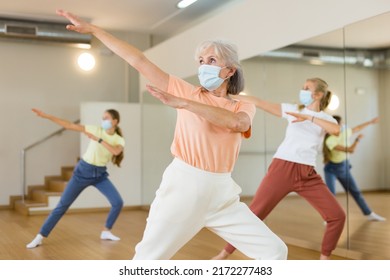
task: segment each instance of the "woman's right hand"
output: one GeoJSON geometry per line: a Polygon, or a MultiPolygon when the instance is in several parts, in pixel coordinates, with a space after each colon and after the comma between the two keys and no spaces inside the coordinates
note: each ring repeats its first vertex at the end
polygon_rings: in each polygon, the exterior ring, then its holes
{"type": "Polygon", "coordinates": [[[357,141],[358,141],[364,137],[364,135],[362,134],[360,134],[356,137],[357,141]]]}
{"type": "Polygon", "coordinates": [[[98,141],[100,139],[98,137],[93,134],[92,134],[88,132],[84,132],[85,135],[89,138],[94,141],[98,141]]]}
{"type": "Polygon", "coordinates": [[[43,112],[43,111],[33,108],[32,111],[38,116],[44,118],[48,115],[43,112]]]}
{"type": "Polygon", "coordinates": [[[370,124],[375,124],[379,123],[379,117],[377,117],[375,118],[370,121],[372,123],[370,124]]]}
{"type": "Polygon", "coordinates": [[[73,14],[63,10],[60,9],[56,11],[57,15],[67,18],[72,24],[67,25],[66,28],[69,30],[74,31],[80,33],[93,33],[93,25],[81,19],[77,16],[73,14]]]}

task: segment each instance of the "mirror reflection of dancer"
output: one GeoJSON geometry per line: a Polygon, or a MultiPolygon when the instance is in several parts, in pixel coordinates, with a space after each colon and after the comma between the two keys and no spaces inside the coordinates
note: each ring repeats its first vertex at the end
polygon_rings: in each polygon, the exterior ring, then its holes
{"type": "Polygon", "coordinates": [[[94,186],[109,200],[111,207],[105,226],[101,234],[100,238],[104,240],[120,240],[120,238],[112,234],[111,230],[121,211],[123,204],[123,200],[115,187],[108,178],[108,174],[106,171],[106,165],[111,161],[119,167],[123,157],[123,149],[125,144],[121,130],[118,125],[120,118],[119,114],[115,109],[110,109],[104,112],[101,127],[95,126],[75,124],[70,122],[45,113],[36,109],[32,109],[38,116],[47,119],[69,130],[85,133],[91,140],[85,153],[77,164],[69,181],[55,209],[54,208],[44,223],[37,235],[26,247],[30,249],[34,248],[42,244],[43,238],[47,237],[71,205],[85,188],[89,186],[94,186]]]}
{"type": "Polygon", "coordinates": [[[354,133],[358,132],[370,125],[380,122],[378,117],[352,128],[348,128],[344,125],[342,125],[342,120],[340,116],[333,116],[341,127],[341,132],[339,136],[336,136],[327,134],[325,137],[323,149],[324,161],[325,164],[324,169],[326,183],[330,191],[334,194],[336,194],[336,179],[340,182],[343,188],[349,193],[350,193],[361,210],[368,220],[375,221],[384,221],[387,219],[372,211],[365,200],[356,183],[350,171],[352,166],[347,158],[349,153],[353,153],[363,135],[361,133],[357,136],[352,144],[350,144],[350,139],[354,133]]]}
{"type": "MultiPolygon", "coordinates": [[[[323,111],[329,104],[331,95],[326,82],[318,78],[312,78],[306,80],[300,94],[301,106],[290,104],[277,104],[268,102],[252,96],[240,96],[236,98],[251,102],[261,109],[276,116],[286,118],[288,122],[285,139],[279,147],[275,155],[266,175],[262,181],[250,205],[250,209],[263,221],[279,202],[290,192],[295,192],[307,200],[320,214],[328,222],[323,239],[320,259],[328,259],[336,246],[343,229],[345,220],[345,213],[335,198],[328,189],[320,176],[316,172],[315,168],[316,158],[326,132],[332,134],[338,134],[340,129],[336,121],[323,111]]],[[[213,259],[225,259],[236,249],[229,244],[213,259]]]]}
{"type": "Polygon", "coordinates": [[[67,12],[57,11],[59,15],[66,17],[73,24],[66,26],[70,30],[92,34],[147,78],[155,87],[147,86],[150,93],[164,103],[177,109],[177,122],[171,150],[175,160],[165,169],[161,184],[152,203],[143,237],[136,247],[134,259],[143,260],[169,259],[205,226],[226,240],[233,243],[249,257],[257,259],[287,259],[287,246],[239,200],[240,187],[231,179],[231,173],[238,155],[242,138],[250,136],[252,120],[256,110],[252,104],[233,100],[230,95],[238,94],[243,88],[243,77],[235,48],[228,43],[217,41],[204,42],[197,51],[196,58],[200,64],[199,77],[202,87],[192,85],[163,71],[145,57],[143,53],[131,45],[114,37],[96,26],[90,24],[67,12]]]}

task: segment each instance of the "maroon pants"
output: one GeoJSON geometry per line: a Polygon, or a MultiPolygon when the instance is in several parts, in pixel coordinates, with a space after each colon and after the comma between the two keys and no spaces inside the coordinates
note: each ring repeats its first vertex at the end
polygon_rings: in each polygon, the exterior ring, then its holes
{"type": "MultiPolygon", "coordinates": [[[[307,200],[320,214],[327,223],[325,232],[323,237],[321,253],[326,256],[330,256],[331,252],[335,249],[345,223],[345,214],[342,208],[324,183],[320,175],[317,174],[313,166],[305,165],[274,158],[266,175],[260,185],[250,205],[250,209],[263,221],[277,204],[290,192],[295,192],[307,200]]],[[[232,245],[228,244],[224,249],[231,254],[235,249],[232,245]]]]}

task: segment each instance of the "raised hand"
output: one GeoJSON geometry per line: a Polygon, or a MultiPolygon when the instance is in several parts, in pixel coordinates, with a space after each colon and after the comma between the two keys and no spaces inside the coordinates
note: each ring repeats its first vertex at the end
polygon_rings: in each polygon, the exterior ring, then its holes
{"type": "Polygon", "coordinates": [[[32,110],[36,115],[40,117],[45,118],[47,114],[46,114],[42,111],[38,109],[33,108],[32,110]]]}
{"type": "Polygon", "coordinates": [[[99,140],[99,138],[92,134],[87,132],[84,132],[85,135],[92,140],[97,141],[99,140]]]}
{"type": "Polygon", "coordinates": [[[77,16],[73,14],[63,10],[60,9],[56,11],[57,15],[67,18],[72,24],[67,25],[66,28],[69,30],[74,31],[80,33],[93,33],[93,25],[81,19],[77,16]]]}
{"type": "Polygon", "coordinates": [[[371,124],[374,124],[379,123],[379,117],[377,117],[371,120],[371,124]]]}
{"type": "Polygon", "coordinates": [[[184,107],[185,103],[185,100],[163,91],[158,88],[155,87],[150,85],[146,85],[147,89],[151,94],[153,96],[160,100],[163,104],[165,104],[174,108],[180,109],[184,107]]]}
{"type": "Polygon", "coordinates": [[[295,117],[296,119],[292,121],[293,123],[298,122],[306,121],[307,120],[311,120],[312,116],[304,114],[292,112],[286,112],[286,114],[290,115],[295,117]]]}

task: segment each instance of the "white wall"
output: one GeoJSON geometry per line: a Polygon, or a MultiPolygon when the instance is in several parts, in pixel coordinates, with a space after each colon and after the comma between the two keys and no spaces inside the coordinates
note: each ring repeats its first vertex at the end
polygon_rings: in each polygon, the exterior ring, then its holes
{"type": "Polygon", "coordinates": [[[384,170],[385,168],[385,173],[383,178],[385,187],[386,185],[388,190],[390,187],[390,150],[388,146],[390,142],[390,131],[389,127],[390,119],[390,113],[388,109],[390,105],[390,69],[381,72],[379,81],[380,85],[380,90],[382,94],[379,95],[379,105],[381,120],[379,126],[381,132],[382,148],[380,152],[385,159],[382,163],[384,170]]]}
{"type": "Polygon", "coordinates": [[[153,200],[155,196],[155,192],[159,186],[165,169],[173,159],[170,149],[173,137],[176,121],[176,110],[167,106],[159,104],[143,104],[142,107],[142,205],[149,205],[153,200]]]}

